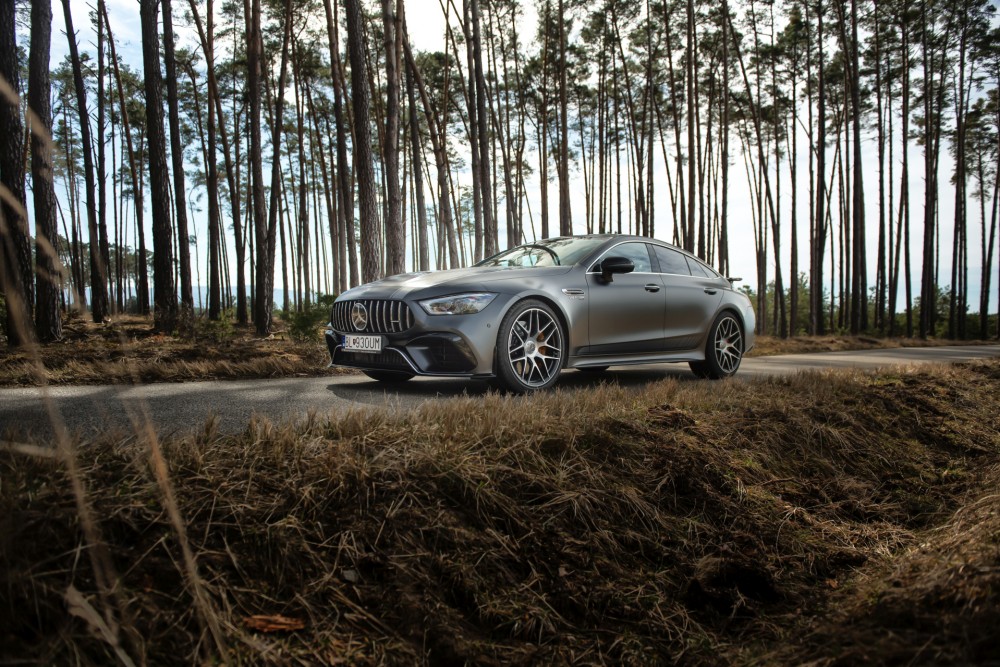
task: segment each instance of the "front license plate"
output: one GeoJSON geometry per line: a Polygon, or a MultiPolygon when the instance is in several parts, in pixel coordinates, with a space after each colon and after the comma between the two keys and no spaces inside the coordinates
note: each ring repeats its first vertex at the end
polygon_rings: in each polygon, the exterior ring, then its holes
{"type": "Polygon", "coordinates": [[[343,347],[345,351],[367,353],[378,353],[382,351],[382,336],[345,335],[343,347]]]}

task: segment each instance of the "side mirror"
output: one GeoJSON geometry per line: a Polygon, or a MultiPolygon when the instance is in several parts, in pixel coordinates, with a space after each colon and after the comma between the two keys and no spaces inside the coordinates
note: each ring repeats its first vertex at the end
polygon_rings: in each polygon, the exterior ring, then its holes
{"type": "Polygon", "coordinates": [[[634,271],[634,264],[631,260],[624,257],[614,256],[604,258],[600,265],[601,277],[602,282],[609,283],[613,281],[613,274],[624,274],[634,271]]]}
{"type": "Polygon", "coordinates": [[[735,285],[736,282],[739,282],[743,280],[741,277],[727,277],[727,279],[730,283],[731,285],[735,285]]]}

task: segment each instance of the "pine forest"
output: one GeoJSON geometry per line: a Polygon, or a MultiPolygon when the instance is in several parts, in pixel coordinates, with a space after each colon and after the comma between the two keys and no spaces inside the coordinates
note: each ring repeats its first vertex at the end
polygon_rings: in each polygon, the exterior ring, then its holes
{"type": "Polygon", "coordinates": [[[77,310],[99,323],[118,313],[150,314],[155,331],[182,331],[193,318],[228,320],[267,336],[279,315],[315,308],[352,286],[392,274],[466,267],[509,246],[560,235],[618,233],[654,236],[686,249],[729,276],[741,276],[758,312],[758,333],[779,336],[841,332],[962,339],[999,337],[997,233],[1000,210],[1000,25],[989,0],[314,0],[9,0],[0,4],[0,168],[3,294],[9,343],[60,340],[62,312],[77,310]]]}

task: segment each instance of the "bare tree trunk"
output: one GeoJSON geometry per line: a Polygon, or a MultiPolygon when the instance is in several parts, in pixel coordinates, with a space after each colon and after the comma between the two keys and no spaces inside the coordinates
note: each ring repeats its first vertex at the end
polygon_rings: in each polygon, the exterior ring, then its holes
{"type": "Polygon", "coordinates": [[[375,180],[372,156],[369,91],[365,75],[366,49],[366,40],[360,0],[345,0],[348,36],[348,49],[351,68],[351,81],[354,124],[354,148],[355,170],[357,178],[360,215],[362,280],[367,283],[382,276],[379,266],[378,221],[375,180]]]}
{"type": "Polygon", "coordinates": [[[244,0],[247,44],[246,48],[248,73],[247,78],[250,110],[249,115],[250,133],[249,162],[251,185],[251,206],[256,255],[253,315],[255,329],[258,335],[269,334],[273,295],[266,293],[266,274],[268,270],[266,258],[267,234],[267,214],[263,180],[261,115],[263,94],[263,75],[260,0],[244,0]]]}
{"type": "Polygon", "coordinates": [[[401,32],[393,4],[394,0],[381,0],[385,54],[386,82],[385,139],[383,145],[383,160],[387,199],[387,218],[385,222],[387,259],[386,271],[388,275],[403,273],[405,269],[405,229],[402,217],[402,206],[399,177],[400,127],[400,42],[401,32]]]}
{"type": "Polygon", "coordinates": [[[564,0],[559,0],[557,19],[559,23],[559,56],[560,60],[559,75],[560,117],[559,189],[560,197],[559,211],[560,219],[560,235],[567,236],[572,234],[572,223],[569,190],[569,168],[568,163],[569,145],[568,122],[568,94],[566,53],[567,49],[566,20],[564,0]]]}
{"type": "Polygon", "coordinates": [[[4,88],[0,93],[0,182],[9,194],[0,207],[0,293],[6,298],[6,329],[8,346],[15,347],[31,342],[33,330],[31,326],[34,295],[34,269],[26,217],[25,166],[23,158],[24,131],[22,126],[19,107],[20,79],[15,29],[15,8],[12,2],[0,3],[0,77],[4,88]]]}
{"type": "Polygon", "coordinates": [[[438,220],[447,240],[450,268],[457,268],[460,264],[458,243],[456,237],[449,194],[449,169],[446,140],[446,110],[441,112],[442,117],[438,119],[431,106],[430,100],[420,72],[416,65],[407,36],[403,43],[405,55],[409,70],[413,77],[420,95],[428,125],[437,172],[438,198],[438,220]]]}
{"type": "MultiPolygon", "coordinates": [[[[105,38],[104,23],[100,18],[105,0],[98,0],[98,9],[96,14],[97,34],[97,181],[100,185],[97,190],[98,200],[97,204],[99,241],[103,267],[105,271],[106,290],[109,286],[110,256],[107,228],[107,211],[106,190],[104,186],[106,179],[106,140],[105,136],[106,126],[105,97],[105,38]]],[[[107,306],[109,311],[113,309],[113,303],[109,297],[107,306]]]]}
{"type": "MultiPolygon", "coordinates": [[[[230,195],[237,260],[237,322],[241,325],[248,324],[248,316],[246,299],[245,248],[240,207],[241,198],[236,184],[237,178],[224,121],[221,96],[215,74],[214,35],[214,21],[213,0],[207,0],[207,34],[201,23],[195,0],[190,0],[191,10],[205,57],[208,78],[209,132],[210,155],[216,155],[214,148],[216,132],[222,143],[230,195]]],[[[214,156],[210,163],[208,173],[210,233],[213,222],[212,201],[216,202],[215,222],[217,229],[216,250],[212,251],[210,242],[210,253],[220,254],[226,250],[222,240],[222,231],[218,205],[218,171],[214,156]],[[216,194],[212,197],[213,188],[216,194]]],[[[209,319],[217,319],[221,313],[217,312],[215,318],[212,317],[212,273],[210,269],[209,319]]],[[[220,279],[218,307],[221,311],[221,283],[220,279]]]]}
{"type": "Polygon", "coordinates": [[[342,92],[345,88],[341,68],[338,25],[335,8],[331,6],[330,0],[324,0],[329,45],[331,56],[331,74],[334,93],[334,118],[336,129],[337,145],[336,149],[337,157],[338,208],[340,212],[340,225],[345,231],[344,247],[348,259],[349,271],[348,284],[353,287],[359,283],[359,273],[356,256],[354,251],[355,235],[350,165],[347,158],[347,122],[344,117],[342,98],[342,92]]]}
{"type": "Polygon", "coordinates": [[[936,313],[938,285],[937,274],[938,253],[936,248],[938,233],[937,226],[938,182],[937,173],[941,132],[943,120],[942,116],[945,87],[943,80],[938,82],[935,89],[934,72],[934,50],[935,44],[941,51],[941,75],[943,79],[944,62],[950,40],[951,25],[950,20],[941,38],[932,40],[932,25],[925,3],[920,5],[922,29],[921,45],[923,64],[924,90],[924,146],[925,180],[923,263],[921,287],[920,327],[919,332],[922,339],[936,334],[936,313]]]}
{"type": "MultiPolygon", "coordinates": [[[[262,217],[257,220],[256,234],[257,248],[255,314],[255,329],[258,335],[267,335],[271,329],[273,306],[274,274],[277,226],[278,222],[278,199],[281,195],[280,188],[280,160],[284,91],[286,84],[288,55],[291,29],[291,0],[286,0],[280,72],[277,92],[274,97],[275,101],[274,121],[271,130],[273,152],[271,174],[270,202],[266,220],[262,217]]],[[[257,93],[263,92],[263,83],[261,21],[259,0],[252,0],[250,42],[256,41],[253,47],[254,61],[249,56],[250,43],[248,46],[248,64],[252,74],[247,81],[257,78],[257,93]]],[[[254,88],[251,84],[251,153],[258,152],[261,143],[260,130],[260,114],[254,112],[254,88]]],[[[258,203],[263,205],[263,183],[258,186],[254,172],[253,196],[256,217],[258,203]],[[257,202],[259,188],[261,201],[257,202]]],[[[259,111],[261,99],[255,99],[259,111]]]]}
{"type": "MultiPolygon", "coordinates": [[[[988,246],[986,240],[985,211],[982,215],[982,243],[983,249],[981,283],[980,310],[980,338],[984,340],[989,339],[988,324],[989,297],[992,278],[992,263],[997,231],[998,199],[1000,195],[1000,169],[995,169],[991,209],[991,216],[988,246]]],[[[997,107],[994,122],[1000,129],[1000,107],[997,107]]],[[[993,148],[1000,157],[1000,131],[996,137],[997,145],[993,148]]],[[[982,182],[986,177],[982,177],[981,182],[981,199],[985,199],[985,186],[982,182]]],[[[1000,309],[998,309],[998,335],[1000,335],[1000,309]]]]}
{"type": "Polygon", "coordinates": [[[723,0],[722,36],[723,42],[723,104],[721,130],[722,137],[721,158],[721,223],[719,247],[719,270],[726,276],[730,275],[728,227],[729,161],[730,109],[730,58],[729,49],[731,37],[729,32],[730,20],[730,12],[728,0],[723,0]]]}
{"type": "Polygon", "coordinates": [[[75,87],[83,153],[87,195],[87,212],[90,243],[91,277],[91,298],[92,320],[99,324],[108,316],[108,298],[106,278],[106,269],[100,249],[100,233],[98,227],[97,204],[97,191],[92,150],[93,143],[90,131],[90,119],[87,107],[87,96],[71,13],[70,0],[62,0],[75,87]]]}
{"type": "Polygon", "coordinates": [[[542,85],[539,91],[538,132],[539,148],[539,163],[541,198],[541,235],[543,239],[549,237],[548,168],[548,58],[549,54],[547,26],[550,20],[551,12],[551,5],[550,0],[546,0],[542,20],[545,27],[541,55],[542,85]]]}
{"type": "Polygon", "coordinates": [[[411,142],[415,198],[416,202],[417,240],[417,271],[429,271],[429,256],[426,208],[421,154],[419,133],[420,127],[416,104],[416,98],[412,68],[407,68],[405,75],[409,109],[410,138],[411,142]]]}
{"type": "Polygon", "coordinates": [[[185,186],[184,157],[181,143],[176,64],[175,63],[171,0],[161,0],[163,16],[163,37],[169,124],[171,141],[172,174],[174,187],[174,198],[176,213],[176,223],[182,311],[185,317],[189,316],[193,311],[194,306],[191,277],[191,267],[185,186]]]}
{"type": "Polygon", "coordinates": [[[818,0],[816,7],[818,34],[818,109],[816,149],[818,153],[817,159],[816,214],[813,237],[814,241],[811,262],[810,296],[811,304],[810,313],[811,331],[812,335],[822,335],[824,331],[823,296],[823,261],[826,242],[826,121],[825,64],[823,21],[824,8],[822,0],[818,0]]]}
{"type": "Polygon", "coordinates": [[[303,100],[300,61],[297,40],[292,40],[293,54],[293,84],[296,113],[296,123],[298,150],[299,184],[298,193],[299,199],[298,218],[300,246],[300,265],[303,278],[304,308],[308,308],[311,301],[310,263],[309,259],[310,245],[309,218],[308,205],[309,189],[306,176],[305,141],[305,105],[303,100]]]}
{"type": "Polygon", "coordinates": [[[857,6],[857,0],[851,0],[851,54],[850,77],[853,124],[853,148],[854,152],[853,165],[853,232],[854,236],[852,289],[851,332],[855,335],[868,328],[865,227],[864,194],[862,163],[861,124],[860,81],[857,6]]]}
{"type": "MultiPolygon", "coordinates": [[[[688,180],[686,232],[685,237],[687,241],[685,249],[692,253],[695,249],[695,220],[696,216],[695,205],[696,172],[695,139],[695,84],[694,43],[695,35],[694,0],[686,0],[686,40],[685,44],[686,66],[686,75],[687,135],[688,180]]],[[[764,286],[760,286],[759,290],[765,290],[764,286]]]]}
{"type": "Polygon", "coordinates": [[[37,280],[35,310],[35,332],[40,342],[52,342],[62,338],[62,324],[59,311],[59,283],[58,238],[56,219],[57,202],[54,190],[50,70],[50,58],[52,11],[49,0],[35,0],[31,5],[31,40],[29,58],[28,104],[34,118],[30,134],[31,154],[32,191],[35,217],[36,240],[35,247],[37,280]]]}
{"type": "Polygon", "coordinates": [[[478,133],[479,162],[483,218],[484,256],[491,256],[498,251],[498,229],[493,204],[489,131],[489,117],[486,106],[487,100],[487,90],[483,64],[480,7],[479,0],[471,0],[474,76],[476,84],[474,89],[478,123],[476,128],[478,133]]]}
{"type": "MultiPolygon", "coordinates": [[[[207,179],[209,224],[209,301],[208,315],[209,319],[215,321],[221,318],[221,282],[220,278],[222,238],[219,205],[217,154],[216,104],[220,101],[214,78],[214,17],[213,0],[207,0],[207,40],[205,52],[209,78],[207,89],[208,119],[207,123],[208,147],[207,179]]],[[[242,249],[237,246],[238,268],[238,300],[243,301],[244,323],[246,315],[242,249]]],[[[239,219],[234,219],[234,227],[238,228],[240,223],[239,219]]]]}
{"type": "Polygon", "coordinates": [[[173,272],[173,255],[172,232],[169,212],[170,208],[169,187],[167,179],[166,147],[164,134],[160,75],[159,36],[157,30],[157,0],[141,0],[140,11],[142,34],[149,167],[153,224],[154,266],[154,328],[161,333],[171,333],[177,325],[178,307],[173,272]]]}

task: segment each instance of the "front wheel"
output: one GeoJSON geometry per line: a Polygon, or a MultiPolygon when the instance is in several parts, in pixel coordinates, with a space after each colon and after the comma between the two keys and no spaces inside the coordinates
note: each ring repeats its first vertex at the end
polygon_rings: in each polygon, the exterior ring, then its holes
{"type": "Polygon", "coordinates": [[[741,324],[732,313],[724,312],[717,317],[710,330],[706,348],[706,357],[703,362],[690,362],[691,369],[698,377],[713,379],[721,379],[734,375],[740,366],[744,350],[745,342],[741,324]]]}
{"type": "Polygon", "coordinates": [[[563,366],[565,351],[564,337],[558,317],[548,305],[538,300],[526,300],[517,304],[505,315],[498,332],[496,374],[502,385],[509,390],[518,393],[526,393],[548,388],[556,382],[563,366]]]}

